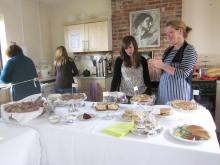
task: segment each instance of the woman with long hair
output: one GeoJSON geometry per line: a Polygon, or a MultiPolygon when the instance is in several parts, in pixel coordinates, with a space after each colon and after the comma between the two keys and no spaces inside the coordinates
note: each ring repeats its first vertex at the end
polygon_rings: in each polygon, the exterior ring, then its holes
{"type": "Polygon", "coordinates": [[[119,91],[123,92],[127,95],[128,99],[136,94],[151,94],[151,83],[148,69],[147,60],[138,53],[138,46],[136,41],[134,37],[132,36],[125,36],[122,40],[120,54],[120,56],[116,59],[114,67],[113,79],[111,85],[111,91],[119,91]],[[138,91],[134,91],[134,87],[137,87],[138,91]]]}
{"type": "Polygon", "coordinates": [[[68,56],[68,54],[65,47],[64,46],[60,46],[56,49],[54,65],[55,65],[55,76],[56,74],[55,88],[57,93],[71,93],[72,91],[72,83],[74,83],[73,75],[74,76],[75,76],[79,74],[78,70],[72,58],[68,56]]]}

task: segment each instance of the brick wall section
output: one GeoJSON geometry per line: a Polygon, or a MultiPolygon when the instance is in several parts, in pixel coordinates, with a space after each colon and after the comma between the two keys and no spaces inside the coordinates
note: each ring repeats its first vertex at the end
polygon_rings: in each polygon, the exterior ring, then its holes
{"type": "Polygon", "coordinates": [[[168,45],[166,37],[164,30],[166,22],[173,19],[177,19],[181,18],[182,8],[182,0],[112,0],[112,28],[113,56],[114,58],[119,55],[119,52],[121,40],[125,35],[129,35],[130,33],[129,12],[144,10],[156,9],[160,9],[160,41],[160,47],[148,48],[142,48],[138,50],[140,51],[144,51],[153,50],[155,58],[156,56],[160,56],[162,55],[164,50],[168,45]]]}

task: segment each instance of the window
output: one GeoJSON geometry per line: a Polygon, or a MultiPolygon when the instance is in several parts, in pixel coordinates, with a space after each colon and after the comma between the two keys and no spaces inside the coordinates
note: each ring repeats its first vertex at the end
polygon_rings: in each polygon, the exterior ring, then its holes
{"type": "Polygon", "coordinates": [[[3,66],[7,61],[8,59],[5,54],[5,51],[7,47],[6,42],[6,37],[5,26],[4,19],[3,15],[0,14],[0,68],[1,70],[3,66]]]}

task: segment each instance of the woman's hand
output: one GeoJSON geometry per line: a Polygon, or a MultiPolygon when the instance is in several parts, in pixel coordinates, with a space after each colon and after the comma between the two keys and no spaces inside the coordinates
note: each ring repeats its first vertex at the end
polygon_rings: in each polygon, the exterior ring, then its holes
{"type": "Polygon", "coordinates": [[[149,62],[150,66],[151,66],[157,69],[162,69],[163,68],[163,64],[165,64],[161,61],[163,60],[155,59],[149,59],[149,62]]]}
{"type": "Polygon", "coordinates": [[[153,66],[152,67],[157,69],[166,71],[168,73],[173,75],[175,71],[175,68],[169,65],[162,62],[162,60],[156,59],[149,59],[149,65],[153,66]]]}

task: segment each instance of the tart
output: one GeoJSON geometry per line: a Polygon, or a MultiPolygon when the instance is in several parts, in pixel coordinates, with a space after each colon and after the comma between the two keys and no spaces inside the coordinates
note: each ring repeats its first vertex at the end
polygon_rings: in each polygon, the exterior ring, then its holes
{"type": "Polygon", "coordinates": [[[185,110],[197,110],[197,103],[191,101],[179,100],[173,100],[171,103],[171,105],[175,108],[185,110]]]}

